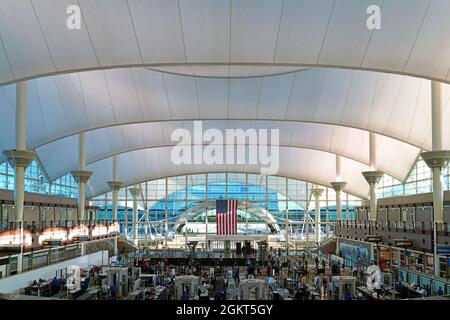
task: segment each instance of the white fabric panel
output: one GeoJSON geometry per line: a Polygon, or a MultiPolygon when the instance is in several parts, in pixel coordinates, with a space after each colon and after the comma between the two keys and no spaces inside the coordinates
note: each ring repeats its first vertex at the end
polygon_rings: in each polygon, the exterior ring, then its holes
{"type": "MultiPolygon", "coordinates": [[[[450,2],[446,0],[433,0],[430,4],[416,39],[415,44],[410,54],[410,57],[404,71],[415,74],[422,74],[436,79],[449,80],[450,76],[448,72],[450,61],[450,43],[448,40],[448,30],[450,30],[450,2]]],[[[406,2],[409,4],[409,0],[402,0],[406,2]]]]}
{"type": "MultiPolygon", "coordinates": [[[[312,69],[290,74],[258,78],[234,79],[207,79],[164,74],[144,69],[117,69],[96,71],[31,80],[28,92],[28,147],[33,149],[55,140],[87,130],[123,124],[182,119],[188,120],[185,125],[189,125],[192,119],[244,119],[292,121],[326,123],[353,127],[364,130],[369,130],[407,142],[426,150],[431,147],[430,104],[430,81],[396,75],[334,69],[312,69]]],[[[352,158],[366,162],[368,152],[364,147],[366,142],[357,131],[342,132],[341,129],[310,131],[293,127],[289,132],[293,136],[300,134],[309,137],[307,146],[346,154],[352,158]]],[[[148,136],[155,131],[151,128],[146,132],[137,129],[127,136],[123,132],[114,130],[108,131],[107,142],[110,152],[118,152],[129,146],[136,147],[149,140],[148,136]]],[[[5,119],[14,119],[15,87],[11,85],[3,88],[2,109],[5,119]]],[[[8,121],[1,129],[0,144],[5,149],[14,147],[11,133],[14,129],[14,121],[8,121]]],[[[443,85],[444,120],[448,118],[449,86],[443,85]]],[[[166,123],[160,135],[168,145],[174,125],[166,123]]],[[[398,169],[389,173],[402,181],[404,169],[398,169]]],[[[450,144],[449,139],[444,138],[444,149],[450,144]]],[[[283,141],[290,140],[283,134],[283,141]]],[[[55,168],[55,174],[62,171],[55,168]]],[[[101,149],[101,154],[109,149],[101,149]]],[[[52,168],[46,168],[49,172],[53,172],[52,168]]]]}
{"type": "MultiPolygon", "coordinates": [[[[1,39],[6,55],[1,55],[5,59],[0,64],[5,70],[5,62],[11,66],[12,70],[12,76],[9,80],[25,77],[30,77],[57,71],[53,62],[45,40],[40,28],[39,22],[35,14],[31,1],[3,0],[0,5],[0,31],[1,39]]],[[[6,78],[6,75],[2,76],[2,78],[6,78]]]]}
{"type": "Polygon", "coordinates": [[[265,119],[275,119],[280,117],[284,117],[289,100],[291,90],[294,76],[291,72],[290,74],[282,75],[275,77],[267,77],[263,78],[263,82],[261,90],[260,101],[258,108],[257,117],[265,119]],[[274,110],[278,110],[275,115],[274,110]]]}
{"type": "Polygon", "coordinates": [[[68,16],[65,11],[68,5],[74,3],[69,0],[5,0],[0,3],[0,83],[10,83],[16,80],[60,72],[126,66],[178,67],[180,72],[193,75],[249,75],[269,74],[272,67],[336,66],[350,68],[366,68],[433,78],[450,82],[450,45],[447,32],[450,28],[450,3],[446,0],[335,0],[234,0],[196,1],[186,0],[78,0],[83,17],[80,30],[68,30],[65,25],[68,16]],[[365,24],[368,17],[366,10],[369,5],[380,5],[382,9],[381,30],[369,30],[365,24]],[[191,69],[192,64],[206,64],[214,68],[191,69]]]}
{"type": "Polygon", "coordinates": [[[141,118],[144,118],[144,114],[142,108],[137,92],[132,70],[131,69],[119,70],[111,70],[105,74],[107,84],[115,118],[125,123],[129,122],[133,122],[136,115],[141,118]]]}
{"type": "Polygon", "coordinates": [[[374,93],[376,84],[380,75],[384,75],[379,73],[360,71],[362,72],[353,73],[351,79],[351,85],[348,92],[342,114],[342,117],[346,119],[349,125],[357,127],[361,124],[367,124],[370,116],[370,112],[361,112],[361,106],[367,104],[367,102],[373,101],[374,93]]]}
{"type": "MultiPolygon", "coordinates": [[[[286,121],[208,120],[202,122],[202,134],[209,128],[218,129],[222,134],[224,139],[223,144],[229,144],[234,142],[226,140],[226,129],[256,130],[263,129],[279,129],[279,146],[286,147],[312,149],[335,153],[367,165],[369,164],[368,132],[362,130],[325,124],[303,123],[298,123],[286,121]]],[[[181,128],[188,130],[192,135],[194,131],[194,121],[170,121],[168,122],[157,122],[116,126],[99,129],[87,132],[87,163],[91,163],[126,152],[142,149],[173,146],[179,142],[170,139],[172,131],[181,128]]],[[[379,147],[378,168],[400,180],[405,179],[407,174],[414,163],[420,151],[418,148],[384,136],[378,135],[377,141],[379,147]]],[[[37,149],[41,161],[51,178],[55,179],[69,172],[78,168],[78,136],[71,136],[51,143],[37,149]],[[54,163],[52,151],[61,154],[60,159],[61,163],[54,163]]],[[[195,144],[193,135],[190,144],[195,144]]],[[[204,141],[199,141],[205,145],[210,144],[204,141]]],[[[218,140],[214,144],[221,144],[218,140]]],[[[250,143],[247,139],[246,144],[250,143]]]]}
{"type": "Polygon", "coordinates": [[[196,81],[196,89],[198,93],[200,113],[200,117],[206,119],[210,118],[214,118],[223,119],[228,117],[227,111],[228,111],[228,79],[213,79],[197,78],[196,81]]]}
{"type": "Polygon", "coordinates": [[[230,2],[227,0],[206,1],[202,0],[179,0],[184,39],[186,44],[186,56],[188,61],[194,62],[208,62],[225,61],[229,60],[230,42],[230,2]]]}
{"type": "Polygon", "coordinates": [[[353,72],[348,70],[341,70],[337,73],[333,70],[329,70],[322,84],[321,94],[315,107],[313,119],[317,121],[321,121],[329,123],[337,123],[340,121],[341,117],[347,97],[347,93],[351,85],[351,80],[353,72]]]}
{"type": "Polygon", "coordinates": [[[28,125],[28,129],[31,134],[32,144],[42,144],[46,140],[65,135],[74,131],[71,128],[64,108],[61,107],[61,102],[60,95],[55,84],[55,79],[51,77],[43,78],[38,81],[30,82],[29,88],[31,89],[30,96],[35,97],[32,101],[28,101],[29,104],[35,104],[37,108],[29,108],[28,119],[28,123],[35,122],[34,124],[37,128],[34,130],[33,126],[28,125]],[[39,110],[41,117],[37,117],[37,115],[33,114],[35,110],[39,110]],[[46,136],[41,134],[41,129],[46,136]],[[39,139],[39,137],[47,137],[43,139],[39,139]]]}
{"type": "Polygon", "coordinates": [[[411,50],[409,49],[413,47],[420,26],[417,22],[422,20],[427,9],[429,1],[417,0],[408,0],[404,1],[384,1],[382,6],[381,29],[377,30],[373,32],[362,65],[365,67],[376,69],[400,69],[407,64],[411,50]],[[403,23],[403,28],[397,28],[399,23],[403,23]],[[389,53],[387,54],[387,47],[389,53]]]}
{"type": "Polygon", "coordinates": [[[139,69],[141,70],[133,70],[136,85],[141,104],[142,104],[145,121],[150,121],[156,119],[167,119],[171,117],[170,109],[166,91],[166,87],[163,74],[152,71],[139,69]]]}
{"type": "MultiPolygon", "coordinates": [[[[448,124],[450,121],[450,87],[446,85],[445,85],[441,87],[442,101],[442,128],[442,142],[444,146],[449,146],[450,144],[450,127],[448,124]]],[[[424,131],[423,136],[427,136],[427,143],[431,143],[431,134],[429,130],[426,134],[424,131]]],[[[427,98],[431,99],[429,96],[427,98]]]]}
{"type": "Polygon", "coordinates": [[[316,69],[315,71],[309,70],[296,74],[294,78],[294,82],[286,114],[286,119],[297,119],[301,118],[305,121],[309,121],[313,120],[315,108],[322,91],[322,84],[328,73],[328,69],[316,69]]]}
{"type": "MultiPolygon", "coordinates": [[[[0,121],[1,135],[3,136],[10,137],[7,139],[0,139],[0,145],[2,148],[2,150],[6,150],[11,149],[15,147],[15,100],[11,100],[10,94],[9,96],[7,91],[11,91],[15,92],[15,85],[0,87],[0,114],[1,112],[0,121]]],[[[0,160],[5,158],[1,158],[4,155],[0,155],[0,160]]]]}
{"type": "Polygon", "coordinates": [[[381,6],[383,0],[336,0],[330,19],[327,26],[327,30],[318,59],[319,63],[326,65],[335,65],[346,66],[350,64],[354,64],[361,63],[363,59],[372,31],[367,28],[366,23],[368,16],[365,12],[370,5],[376,5],[381,6]]]}
{"type": "Polygon", "coordinates": [[[228,81],[229,85],[229,109],[228,113],[230,118],[235,119],[249,119],[256,118],[259,99],[261,89],[263,80],[262,78],[258,79],[234,79],[228,81]]]}
{"type": "Polygon", "coordinates": [[[114,139],[110,139],[110,131],[118,132],[122,130],[114,130],[113,127],[109,127],[102,130],[96,131],[96,134],[87,134],[87,159],[96,159],[97,156],[103,154],[112,153],[123,148],[123,144],[120,143],[120,140],[114,139]],[[112,149],[110,141],[115,141],[114,146],[117,148],[112,149]]]}
{"type": "Polygon", "coordinates": [[[153,62],[165,63],[185,61],[185,54],[183,46],[182,32],[178,8],[176,0],[129,0],[128,3],[142,56],[144,63],[155,63],[153,62]]]}
{"type": "MultiPolygon", "coordinates": [[[[129,152],[122,154],[118,157],[119,161],[119,176],[124,185],[129,185],[148,180],[153,180],[169,176],[210,172],[235,172],[260,173],[259,168],[239,165],[214,165],[210,166],[200,165],[175,165],[171,163],[170,154],[171,148],[163,147],[129,152]],[[145,159],[159,159],[159,161],[146,162],[145,159]]],[[[334,180],[334,171],[335,155],[328,153],[314,150],[286,148],[282,147],[280,151],[280,158],[284,160],[280,164],[279,176],[285,176],[290,178],[304,180],[326,186],[330,186],[329,182],[334,180]]],[[[360,171],[368,170],[368,166],[348,159],[343,159],[342,164],[343,180],[348,181],[345,191],[361,197],[367,197],[368,185],[360,171]]],[[[87,169],[95,172],[88,183],[87,197],[90,198],[108,191],[107,181],[111,179],[112,160],[110,158],[88,165],[87,169]]]]}
{"type": "Polygon", "coordinates": [[[278,45],[276,49],[275,62],[289,62],[309,63],[314,64],[317,60],[322,44],[327,24],[333,4],[333,0],[312,1],[285,0],[282,19],[280,26],[278,41],[278,45]],[[303,18],[299,19],[300,15],[303,18]],[[299,57],[302,57],[301,62],[299,57]]]}
{"type": "Polygon", "coordinates": [[[88,121],[88,116],[85,109],[83,98],[83,93],[84,91],[81,86],[81,77],[79,73],[68,76],[56,76],[54,82],[60,97],[59,102],[59,107],[63,109],[70,127],[75,132],[79,132],[87,127],[88,121]]]}
{"type": "Polygon", "coordinates": [[[169,107],[171,112],[171,117],[174,119],[180,119],[184,118],[193,119],[198,119],[200,116],[200,112],[198,103],[196,86],[194,77],[189,77],[177,76],[168,74],[163,76],[165,80],[165,84],[168,92],[169,107]]]}
{"type": "Polygon", "coordinates": [[[273,61],[277,37],[277,31],[279,26],[283,0],[247,0],[245,1],[234,1],[231,6],[231,61],[240,62],[264,62],[273,61]]]}
{"type": "MultiPolygon", "coordinates": [[[[75,70],[83,66],[83,68],[91,68],[98,67],[99,65],[94,49],[92,46],[86,26],[83,19],[81,19],[81,26],[80,30],[71,30],[66,27],[66,20],[69,15],[66,15],[66,11],[69,6],[76,4],[73,0],[60,0],[56,1],[52,0],[33,0],[32,2],[41,26],[52,57],[57,69],[62,70],[66,69],[71,70],[75,70]]],[[[15,2],[21,2],[16,0],[15,2]]]]}
{"type": "Polygon", "coordinates": [[[84,107],[86,110],[88,122],[87,126],[91,128],[95,127],[95,124],[98,123],[105,126],[106,125],[113,124],[117,121],[111,104],[112,102],[110,95],[109,84],[106,80],[105,71],[92,71],[94,72],[80,73],[81,82],[82,86],[81,90],[84,107]]]}
{"type": "Polygon", "coordinates": [[[130,64],[143,64],[129,11],[126,1],[120,0],[98,0],[94,1],[88,0],[78,0],[86,25],[95,48],[96,55],[99,61],[102,66],[111,65],[115,66],[120,65],[125,61],[130,64]]]}
{"type": "Polygon", "coordinates": [[[0,83],[2,82],[6,82],[11,80],[14,79],[14,76],[11,68],[9,64],[8,58],[4,48],[3,43],[0,43],[0,83]]]}

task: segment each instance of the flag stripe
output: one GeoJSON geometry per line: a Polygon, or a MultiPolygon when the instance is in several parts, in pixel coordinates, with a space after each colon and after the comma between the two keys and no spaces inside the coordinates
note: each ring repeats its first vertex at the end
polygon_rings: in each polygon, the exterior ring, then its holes
{"type": "Polygon", "coordinates": [[[237,221],[238,217],[237,213],[238,205],[238,200],[216,200],[216,235],[233,235],[237,234],[237,221]]]}

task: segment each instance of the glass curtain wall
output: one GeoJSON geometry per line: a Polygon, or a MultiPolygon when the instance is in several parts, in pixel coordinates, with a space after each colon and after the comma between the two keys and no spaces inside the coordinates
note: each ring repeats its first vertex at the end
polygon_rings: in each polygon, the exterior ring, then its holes
{"type": "MultiPolygon", "coordinates": [[[[72,175],[70,174],[65,175],[51,182],[45,171],[38,161],[34,160],[25,172],[25,191],[27,192],[48,195],[55,195],[73,198],[77,198],[78,194],[78,185],[72,175]]],[[[14,168],[7,162],[0,164],[0,189],[14,190],[14,168]]]]}
{"type": "MultiPolygon", "coordinates": [[[[418,194],[432,192],[432,174],[430,169],[422,159],[420,158],[415,164],[404,183],[386,174],[383,177],[377,186],[377,193],[379,198],[418,194]]],[[[449,177],[450,173],[450,165],[444,168],[442,172],[443,176],[442,184],[443,186],[443,190],[450,190],[450,181],[449,177]]]]}
{"type": "MultiPolygon", "coordinates": [[[[314,198],[310,195],[314,185],[307,182],[281,177],[236,173],[210,173],[173,177],[150,181],[122,188],[119,193],[118,217],[123,235],[126,229],[128,237],[132,236],[133,198],[129,190],[132,186],[142,189],[137,201],[139,226],[139,238],[159,242],[165,245],[169,242],[184,244],[190,239],[213,237],[216,233],[216,200],[221,199],[238,200],[238,235],[267,235],[282,242],[289,241],[306,240],[309,231],[309,240],[315,241],[315,211],[314,198]]],[[[333,224],[336,220],[336,202],[334,189],[318,186],[324,190],[320,199],[321,215],[321,241],[332,237],[334,229],[333,224]]],[[[99,220],[112,220],[112,192],[91,199],[91,205],[99,207],[99,220]]],[[[341,193],[343,218],[351,220],[355,219],[354,208],[360,205],[360,199],[346,193],[341,193]]]]}

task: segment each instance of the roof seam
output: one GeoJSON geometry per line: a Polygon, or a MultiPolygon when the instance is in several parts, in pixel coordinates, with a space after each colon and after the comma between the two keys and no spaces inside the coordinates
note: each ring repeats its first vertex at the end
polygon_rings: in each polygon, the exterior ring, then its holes
{"type": "Polygon", "coordinates": [[[417,41],[418,38],[424,22],[427,15],[432,1],[430,0],[428,0],[428,3],[425,11],[420,23],[419,28],[417,31],[413,44],[409,53],[406,61],[403,67],[402,71],[406,70],[410,60],[412,54],[415,48],[417,41]]]}
{"type": "Polygon", "coordinates": [[[135,26],[134,24],[134,20],[132,15],[130,6],[129,5],[129,0],[126,0],[126,4],[128,9],[129,16],[131,21],[132,27],[139,53],[141,61],[144,65],[144,60],[142,54],[140,46],[136,32],[135,26]]]}
{"type": "Polygon", "coordinates": [[[283,14],[284,9],[285,5],[285,0],[283,0],[281,7],[279,19],[278,26],[275,43],[274,51],[273,55],[273,59],[272,60],[274,64],[276,56],[278,46],[279,36],[281,25],[283,14]]]}
{"type": "Polygon", "coordinates": [[[79,8],[80,8],[81,16],[82,19],[86,28],[86,32],[89,38],[90,43],[94,53],[96,59],[99,66],[103,66],[102,65],[100,62],[97,51],[93,42],[92,37],[90,33],[89,28],[82,12],[83,11],[81,6],[79,2],[79,0],[76,0],[79,8]]]}
{"type": "Polygon", "coordinates": [[[0,32],[0,42],[1,46],[6,58],[8,66],[10,70],[14,80],[16,79],[16,77],[10,61],[6,48],[4,44],[3,38],[0,32]]]}
{"type": "Polygon", "coordinates": [[[318,64],[319,61],[322,53],[323,47],[325,42],[329,27],[330,22],[333,15],[335,6],[336,0],[333,0],[333,2],[328,19],[324,34],[323,35],[323,36],[320,49],[316,60],[316,64],[318,64]]]}
{"type": "MultiPolygon", "coordinates": [[[[371,31],[366,47],[360,63],[359,65],[361,68],[363,64],[367,54],[369,46],[370,46],[372,39],[373,36],[376,29],[374,27],[371,31]]],[[[380,11],[381,12],[383,8],[384,2],[384,0],[381,0],[380,11]]]]}
{"type": "Polygon", "coordinates": [[[30,0],[31,5],[36,19],[38,25],[42,36],[47,49],[55,71],[58,71],[54,58],[49,47],[49,45],[46,37],[43,31],[43,29],[38,16],[34,5],[33,0],[30,0]]]}

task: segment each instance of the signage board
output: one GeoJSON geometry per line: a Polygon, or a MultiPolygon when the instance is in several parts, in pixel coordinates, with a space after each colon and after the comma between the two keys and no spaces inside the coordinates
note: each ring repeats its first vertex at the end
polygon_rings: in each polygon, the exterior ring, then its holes
{"type": "Polygon", "coordinates": [[[450,256],[450,245],[438,245],[436,249],[437,249],[437,255],[448,256],[450,256]]]}

